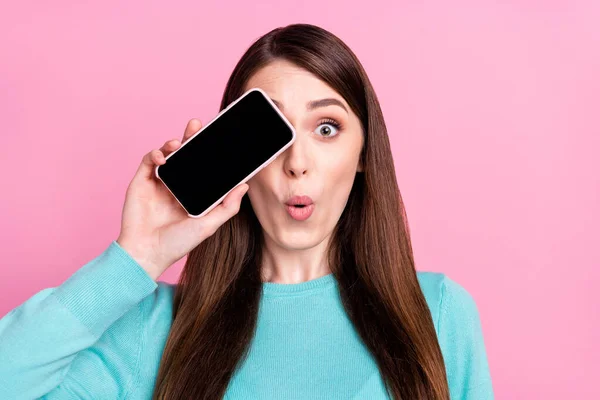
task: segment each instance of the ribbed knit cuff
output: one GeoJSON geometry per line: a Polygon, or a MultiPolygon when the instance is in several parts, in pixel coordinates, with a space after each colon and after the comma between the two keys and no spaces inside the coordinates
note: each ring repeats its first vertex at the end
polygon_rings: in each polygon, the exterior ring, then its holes
{"type": "Polygon", "coordinates": [[[158,285],[145,271],[116,241],[112,241],[108,248],[97,257],[76,271],[62,284],[53,293],[63,305],[73,313],[91,332],[99,337],[106,329],[136,304],[155,290],[158,285]]]}

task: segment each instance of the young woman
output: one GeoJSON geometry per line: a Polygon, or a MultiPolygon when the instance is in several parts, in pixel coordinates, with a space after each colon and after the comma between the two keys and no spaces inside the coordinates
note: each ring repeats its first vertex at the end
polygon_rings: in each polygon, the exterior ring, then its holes
{"type": "MultiPolygon", "coordinates": [[[[248,182],[232,191],[220,206],[201,219],[190,219],[153,174],[154,167],[165,162],[165,156],[182,145],[174,139],[145,155],[126,192],[120,235],[100,255],[82,267],[60,286],[40,291],[0,320],[0,399],[50,398],[139,399],[493,399],[492,387],[477,308],[470,294],[442,273],[416,272],[406,217],[395,174],[392,155],[382,113],[370,81],[354,53],[335,35],[313,25],[297,24],[273,30],[256,41],[241,58],[228,81],[221,104],[221,110],[251,87],[263,88],[298,131],[297,142],[248,182]],[[167,268],[188,254],[178,285],[156,281],[167,268]],[[290,204],[299,199],[305,206],[301,210],[290,204]]],[[[183,142],[201,128],[199,120],[190,120],[185,131],[183,142]]]]}

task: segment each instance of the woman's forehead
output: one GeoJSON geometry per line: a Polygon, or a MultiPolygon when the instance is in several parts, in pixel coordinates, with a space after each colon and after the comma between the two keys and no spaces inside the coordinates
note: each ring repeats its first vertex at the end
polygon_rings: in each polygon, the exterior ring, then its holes
{"type": "Polygon", "coordinates": [[[262,89],[273,99],[277,100],[283,107],[287,104],[291,106],[299,104],[305,104],[311,101],[327,98],[334,98],[339,100],[347,107],[345,100],[332,88],[313,74],[308,71],[286,61],[275,61],[260,69],[251,76],[246,85],[245,90],[255,87],[262,89]]]}

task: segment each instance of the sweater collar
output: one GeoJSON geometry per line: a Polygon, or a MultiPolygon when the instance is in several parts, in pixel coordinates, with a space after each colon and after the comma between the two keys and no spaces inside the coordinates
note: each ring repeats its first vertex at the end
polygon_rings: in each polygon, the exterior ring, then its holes
{"type": "Polygon", "coordinates": [[[262,286],[263,290],[263,296],[269,297],[296,296],[320,291],[333,286],[337,283],[333,273],[331,273],[308,281],[291,284],[287,284],[268,282],[263,282],[262,286]]]}

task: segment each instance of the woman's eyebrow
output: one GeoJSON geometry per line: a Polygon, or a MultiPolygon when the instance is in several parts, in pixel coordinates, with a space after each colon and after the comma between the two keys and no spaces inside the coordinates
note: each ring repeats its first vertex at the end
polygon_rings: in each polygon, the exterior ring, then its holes
{"type": "Polygon", "coordinates": [[[324,99],[323,99],[311,101],[307,104],[307,110],[309,110],[310,111],[320,107],[324,107],[332,105],[336,105],[342,108],[348,113],[348,111],[341,101],[338,100],[334,98],[326,98],[324,99]]]}
{"type": "MultiPolygon", "coordinates": [[[[335,105],[340,107],[348,113],[347,109],[342,102],[337,99],[333,98],[327,98],[323,99],[310,101],[307,105],[307,111],[311,111],[317,108],[330,106],[331,105],[335,105]]],[[[283,110],[283,105],[275,99],[271,99],[282,112],[283,110]]]]}

